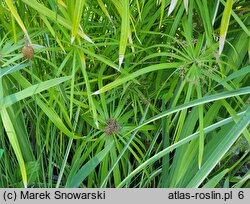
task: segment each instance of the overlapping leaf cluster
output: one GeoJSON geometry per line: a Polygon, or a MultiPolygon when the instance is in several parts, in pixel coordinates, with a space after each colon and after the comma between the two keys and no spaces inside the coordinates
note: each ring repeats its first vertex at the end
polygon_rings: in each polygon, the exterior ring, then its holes
{"type": "Polygon", "coordinates": [[[147,0],[50,0],[46,1],[30,0],[5,0],[0,2],[0,161],[0,187],[181,187],[249,187],[249,150],[250,136],[249,132],[250,112],[249,102],[250,88],[250,67],[249,63],[250,47],[250,2],[246,0],[147,0]]]}

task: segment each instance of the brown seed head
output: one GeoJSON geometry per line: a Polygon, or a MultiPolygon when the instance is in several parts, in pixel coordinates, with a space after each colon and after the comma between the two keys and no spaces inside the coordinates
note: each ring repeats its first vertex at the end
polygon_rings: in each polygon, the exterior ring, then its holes
{"type": "Polygon", "coordinates": [[[119,133],[120,129],[120,126],[118,122],[114,119],[108,119],[106,122],[106,127],[105,125],[104,131],[107,135],[111,135],[115,133],[119,133]]]}
{"type": "Polygon", "coordinates": [[[28,45],[25,45],[21,50],[22,53],[25,59],[29,59],[33,58],[34,54],[34,50],[32,46],[28,45]]]}

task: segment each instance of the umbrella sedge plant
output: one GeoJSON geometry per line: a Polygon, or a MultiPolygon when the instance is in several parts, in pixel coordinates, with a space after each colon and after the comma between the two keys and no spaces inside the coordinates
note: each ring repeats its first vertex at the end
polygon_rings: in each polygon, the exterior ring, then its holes
{"type": "Polygon", "coordinates": [[[173,188],[198,187],[209,188],[250,187],[249,176],[250,159],[249,154],[250,135],[249,131],[250,113],[250,70],[249,57],[250,33],[249,0],[191,0],[187,1],[169,0],[156,1],[152,0],[97,0],[69,0],[51,1],[5,0],[0,2],[0,180],[0,187],[79,187],[83,188],[108,187],[137,188],[173,188]]]}

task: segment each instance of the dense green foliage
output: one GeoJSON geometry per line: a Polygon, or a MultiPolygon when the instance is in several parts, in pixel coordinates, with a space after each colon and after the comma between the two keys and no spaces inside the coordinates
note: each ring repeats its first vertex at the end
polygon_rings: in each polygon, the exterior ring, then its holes
{"type": "Polygon", "coordinates": [[[24,187],[28,186],[41,187],[250,187],[249,127],[250,117],[250,69],[248,51],[250,55],[250,1],[242,0],[96,0],[2,0],[0,6],[0,187],[24,187]]]}

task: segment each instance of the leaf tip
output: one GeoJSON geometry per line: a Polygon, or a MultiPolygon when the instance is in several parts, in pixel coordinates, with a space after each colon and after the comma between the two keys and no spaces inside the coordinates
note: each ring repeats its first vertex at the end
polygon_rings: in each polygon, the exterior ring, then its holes
{"type": "Polygon", "coordinates": [[[71,43],[72,45],[75,39],[75,36],[71,36],[71,41],[70,39],[71,43]]]}
{"type": "Polygon", "coordinates": [[[119,55],[119,71],[120,69],[124,59],[124,55],[122,54],[123,55],[119,55]]]}
{"type": "Polygon", "coordinates": [[[168,13],[168,17],[169,17],[172,11],[169,9],[168,13]]]}
{"type": "Polygon", "coordinates": [[[172,0],[169,8],[168,15],[169,17],[170,15],[173,11],[176,6],[178,0],[172,0]]]}
{"type": "Polygon", "coordinates": [[[100,90],[97,91],[91,94],[94,95],[99,95],[100,94],[100,90]]]}
{"type": "Polygon", "coordinates": [[[95,43],[90,39],[92,38],[90,38],[86,35],[84,35],[83,38],[87,41],[93,44],[95,43]]]}
{"type": "Polygon", "coordinates": [[[98,121],[95,121],[95,126],[96,124],[97,129],[99,129],[99,125],[98,121]]]}
{"type": "Polygon", "coordinates": [[[187,15],[188,13],[188,0],[184,0],[184,5],[186,12],[187,15]]]}
{"type": "Polygon", "coordinates": [[[220,38],[219,45],[219,50],[218,54],[221,55],[222,52],[224,47],[225,41],[225,36],[221,36],[220,38]]]}

